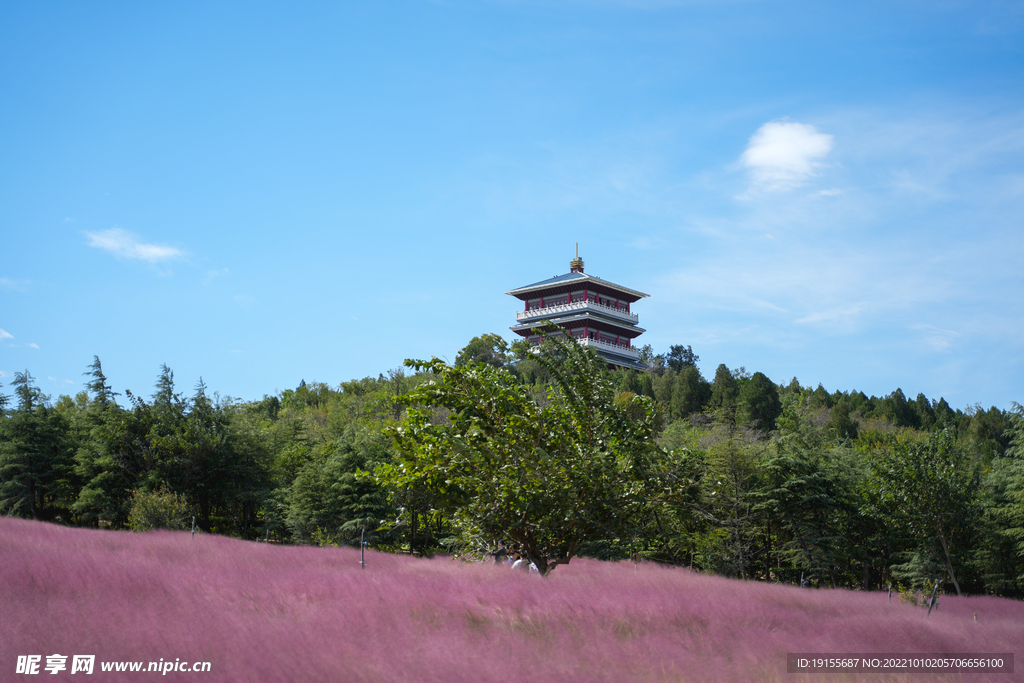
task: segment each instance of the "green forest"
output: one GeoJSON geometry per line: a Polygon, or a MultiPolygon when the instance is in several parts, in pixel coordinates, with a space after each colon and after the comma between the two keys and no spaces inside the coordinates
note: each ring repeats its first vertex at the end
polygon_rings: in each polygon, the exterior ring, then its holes
{"type": "Polygon", "coordinates": [[[256,541],[324,546],[365,544],[382,551],[424,554],[443,552],[484,559],[504,545],[525,554],[544,575],[577,556],[665,563],[748,580],[871,590],[929,588],[937,581],[949,592],[1024,597],[1024,408],[954,409],[945,401],[895,390],[882,397],[770,379],[762,373],[719,365],[712,377],[703,377],[690,346],[674,345],[665,354],[643,349],[644,371],[610,370],[592,350],[555,337],[536,349],[488,335],[472,339],[451,364],[434,359],[335,385],[312,381],[256,401],[221,397],[203,384],[181,391],[169,366],[161,366],[149,396],[109,386],[99,358],[86,365],[81,393],[47,397],[26,369],[0,390],[0,513],[72,526],[125,530],[190,529],[256,541]]]}

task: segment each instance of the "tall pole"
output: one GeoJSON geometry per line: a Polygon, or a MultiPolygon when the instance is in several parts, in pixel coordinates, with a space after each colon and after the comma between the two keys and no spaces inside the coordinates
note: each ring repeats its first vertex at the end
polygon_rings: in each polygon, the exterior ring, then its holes
{"type": "Polygon", "coordinates": [[[361,530],[360,542],[361,552],[361,558],[360,562],[362,570],[365,570],[365,539],[364,541],[365,533],[365,527],[362,527],[361,530]]]}
{"type": "Polygon", "coordinates": [[[940,581],[936,580],[931,597],[929,604],[927,617],[928,615],[929,617],[932,610],[936,603],[936,596],[940,581]]]}

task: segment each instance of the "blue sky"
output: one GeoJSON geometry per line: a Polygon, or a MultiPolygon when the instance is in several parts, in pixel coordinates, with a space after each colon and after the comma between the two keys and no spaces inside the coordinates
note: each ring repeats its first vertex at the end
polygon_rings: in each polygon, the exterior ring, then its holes
{"type": "Polygon", "coordinates": [[[1024,13],[1020,2],[546,2],[226,3],[6,3],[0,10],[0,390],[10,395],[13,373],[27,368],[50,395],[79,392],[96,354],[115,389],[148,396],[163,362],[188,394],[200,377],[220,394],[253,400],[316,379],[330,384],[384,372],[410,357],[448,357],[479,333],[509,333],[519,303],[504,291],[566,272],[577,241],[588,272],[652,295],[633,307],[655,351],[691,344],[709,378],[719,363],[763,372],[776,381],[884,395],[898,387],[961,407],[1024,401],[1024,13]]]}

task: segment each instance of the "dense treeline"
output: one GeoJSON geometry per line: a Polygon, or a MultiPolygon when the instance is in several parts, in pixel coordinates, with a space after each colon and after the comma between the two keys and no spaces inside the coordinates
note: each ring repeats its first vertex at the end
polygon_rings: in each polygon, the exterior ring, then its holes
{"type": "MultiPolygon", "coordinates": [[[[883,397],[800,386],[797,379],[778,385],[763,374],[719,366],[710,380],[702,376],[691,348],[676,345],[660,357],[645,349],[646,372],[608,371],[602,380],[614,388],[614,410],[651,426],[657,467],[668,487],[629,509],[629,519],[585,540],[580,553],[605,558],[640,557],[748,579],[868,588],[894,583],[919,586],[940,579],[950,590],[1024,597],[1024,411],[953,409],[943,399],[909,398],[899,389],[883,397]]],[[[111,528],[188,527],[245,538],[325,545],[357,542],[363,530],[369,543],[382,549],[430,552],[451,543],[457,527],[451,505],[431,486],[388,486],[371,473],[398,462],[395,436],[408,421],[406,397],[434,378],[393,369],[385,375],[331,386],[313,382],[253,402],[211,396],[202,381],[189,393],[179,392],[170,369],[163,366],[148,400],[127,391],[119,402],[97,358],[88,368],[85,391],[53,400],[40,391],[28,371],[16,374],[0,404],[0,513],[72,525],[111,528]]],[[[541,407],[554,400],[552,369],[529,354],[514,354],[496,335],[483,335],[459,352],[456,367],[482,363],[535,397],[541,407]]],[[[449,424],[449,414],[437,407],[421,423],[449,424]]]]}

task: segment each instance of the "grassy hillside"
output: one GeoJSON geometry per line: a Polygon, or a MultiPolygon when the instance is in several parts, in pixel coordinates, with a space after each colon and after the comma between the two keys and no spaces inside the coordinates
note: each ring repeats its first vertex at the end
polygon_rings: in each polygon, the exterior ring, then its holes
{"type": "MultiPolygon", "coordinates": [[[[13,676],[18,655],[47,654],[96,654],[95,681],[149,679],[155,674],[100,672],[101,661],[210,661],[211,673],[167,673],[165,680],[247,681],[531,681],[791,681],[804,677],[786,673],[786,652],[1012,652],[1024,642],[1024,603],[999,598],[943,596],[939,611],[926,619],[924,611],[877,593],[805,589],[733,580],[647,564],[608,563],[578,559],[543,580],[497,567],[369,552],[365,571],[360,569],[358,550],[276,546],[181,532],[132,533],[84,530],[0,517],[0,679],[33,679],[13,676]]],[[[807,680],[1020,680],[1021,674],[846,676],[818,674],[807,680]]],[[[66,671],[55,677],[41,671],[47,680],[79,680],[66,671]]]]}

